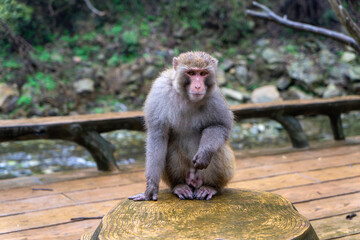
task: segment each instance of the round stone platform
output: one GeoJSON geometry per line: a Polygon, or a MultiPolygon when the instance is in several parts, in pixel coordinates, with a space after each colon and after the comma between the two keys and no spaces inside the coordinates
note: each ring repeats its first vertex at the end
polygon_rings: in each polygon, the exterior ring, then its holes
{"type": "Polygon", "coordinates": [[[168,191],[159,192],[158,201],[151,201],[135,202],[127,199],[123,200],[111,211],[104,217],[95,232],[83,235],[81,240],[110,239],[142,239],[146,238],[157,239],[269,239],[319,239],[307,219],[299,214],[288,200],[276,194],[248,190],[226,189],[221,194],[208,201],[200,200],[180,200],[174,195],[168,191]]]}

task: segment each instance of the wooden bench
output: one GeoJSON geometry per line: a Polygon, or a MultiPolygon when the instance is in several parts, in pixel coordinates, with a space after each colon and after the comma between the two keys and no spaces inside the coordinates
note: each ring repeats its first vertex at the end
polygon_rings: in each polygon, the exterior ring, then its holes
{"type": "MultiPolygon", "coordinates": [[[[100,135],[100,133],[124,129],[129,130],[144,131],[144,121],[142,111],[132,112],[97,114],[72,116],[50,117],[34,118],[30,119],[0,120],[0,142],[9,141],[39,139],[61,139],[75,142],[84,147],[90,152],[97,164],[98,169],[107,171],[116,169],[117,167],[114,155],[114,146],[100,135]]],[[[308,142],[300,124],[295,117],[299,115],[327,115],[330,120],[335,140],[341,140],[345,139],[341,121],[341,114],[349,111],[360,110],[360,96],[348,96],[329,99],[297,100],[255,104],[245,104],[233,106],[231,108],[235,116],[235,120],[239,120],[253,118],[269,118],[278,121],[285,129],[288,133],[294,148],[303,148],[308,146],[308,142]]]]}

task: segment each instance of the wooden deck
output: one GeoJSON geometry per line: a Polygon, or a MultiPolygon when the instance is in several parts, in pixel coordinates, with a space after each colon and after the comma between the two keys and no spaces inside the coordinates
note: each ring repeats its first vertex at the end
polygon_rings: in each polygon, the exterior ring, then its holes
{"type": "MultiPolygon", "coordinates": [[[[308,150],[281,149],[274,149],[266,152],[257,150],[248,152],[237,152],[237,168],[236,175],[228,187],[235,188],[246,188],[270,191],[283,195],[293,202],[298,211],[310,220],[320,239],[360,239],[360,136],[343,142],[332,142],[314,145],[308,150]],[[346,216],[353,213],[358,215],[347,221],[346,216]]],[[[101,217],[115,205],[119,200],[143,191],[145,188],[144,167],[132,167],[121,172],[107,173],[102,173],[92,169],[6,180],[0,180],[0,239],[79,239],[83,233],[94,229],[100,221],[98,218],[72,222],[71,218],[92,217],[101,217]]]]}

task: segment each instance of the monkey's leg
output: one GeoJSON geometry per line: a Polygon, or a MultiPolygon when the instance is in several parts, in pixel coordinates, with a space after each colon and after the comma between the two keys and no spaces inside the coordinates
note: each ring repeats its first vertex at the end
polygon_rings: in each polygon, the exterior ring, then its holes
{"type": "Polygon", "coordinates": [[[217,192],[218,191],[214,188],[210,186],[201,186],[201,187],[195,190],[194,193],[194,197],[199,200],[210,200],[217,192]]]}
{"type": "Polygon", "coordinates": [[[176,186],[175,186],[173,190],[173,193],[177,195],[179,198],[183,200],[188,199],[193,199],[193,192],[191,188],[188,185],[184,184],[180,184],[176,186]]]}

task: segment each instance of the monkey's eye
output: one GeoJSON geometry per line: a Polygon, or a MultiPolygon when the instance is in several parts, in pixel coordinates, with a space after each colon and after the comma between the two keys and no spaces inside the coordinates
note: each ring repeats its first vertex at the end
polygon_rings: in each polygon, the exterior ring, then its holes
{"type": "Polygon", "coordinates": [[[201,76],[205,76],[208,75],[208,72],[204,71],[201,71],[200,74],[201,76]]]}
{"type": "Polygon", "coordinates": [[[191,76],[195,76],[193,75],[197,74],[193,71],[188,71],[187,74],[191,76]]]}

